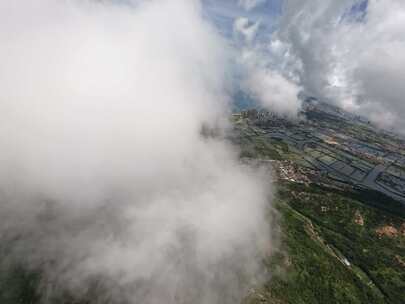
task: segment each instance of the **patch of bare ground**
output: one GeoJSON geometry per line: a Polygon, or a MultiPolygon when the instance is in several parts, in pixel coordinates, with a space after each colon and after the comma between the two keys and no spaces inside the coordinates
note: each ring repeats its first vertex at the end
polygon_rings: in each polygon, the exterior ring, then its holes
{"type": "Polygon", "coordinates": [[[385,225],[387,226],[383,226],[377,229],[376,230],[377,235],[381,238],[381,237],[386,236],[384,237],[394,238],[398,237],[399,232],[398,229],[391,225],[385,225]]]}
{"type": "Polygon", "coordinates": [[[364,219],[360,212],[361,211],[356,210],[358,211],[355,212],[354,221],[357,225],[364,226],[364,219]]]}
{"type": "Polygon", "coordinates": [[[402,267],[405,268],[405,259],[402,257],[398,255],[395,255],[395,259],[398,264],[402,267]]]}

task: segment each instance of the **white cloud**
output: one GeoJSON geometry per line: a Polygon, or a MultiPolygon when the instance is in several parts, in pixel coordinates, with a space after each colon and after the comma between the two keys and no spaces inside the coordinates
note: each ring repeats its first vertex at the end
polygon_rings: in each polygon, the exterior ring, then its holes
{"type": "Polygon", "coordinates": [[[296,118],[301,108],[301,101],[298,96],[300,89],[296,84],[290,81],[274,70],[261,68],[257,68],[249,71],[249,75],[248,76],[243,84],[245,90],[257,100],[265,108],[281,115],[291,118],[296,118]]]}
{"type": "Polygon", "coordinates": [[[266,42],[254,39],[260,27],[260,21],[252,22],[247,18],[240,17],[234,20],[234,37],[240,48],[238,55],[237,64],[241,70],[240,85],[240,89],[254,99],[261,106],[271,111],[290,118],[296,118],[301,108],[301,101],[298,97],[301,88],[296,84],[293,73],[282,73],[287,70],[284,65],[280,65],[280,62],[286,61],[287,55],[287,49],[281,41],[273,40],[269,47],[266,42]]]}
{"type": "Polygon", "coordinates": [[[66,290],[79,297],[90,296],[95,300],[137,303],[233,303],[239,300],[249,285],[239,279],[242,271],[250,278],[260,274],[260,260],[268,246],[267,214],[269,190],[264,176],[239,163],[236,151],[221,139],[204,138],[201,134],[202,124],[222,128],[228,112],[225,71],[228,58],[225,43],[201,17],[199,1],[180,0],[140,1],[136,7],[89,1],[18,0],[0,2],[0,16],[2,23],[0,30],[0,82],[2,86],[0,93],[0,191],[1,195],[0,220],[1,241],[9,246],[10,258],[17,259],[28,267],[45,272],[42,284],[50,302],[58,302],[53,297],[66,290]],[[90,286],[100,286],[93,291],[90,286]]]}
{"type": "Polygon", "coordinates": [[[296,74],[307,93],[323,99],[330,100],[348,109],[367,116],[379,125],[405,133],[405,124],[402,118],[405,112],[405,103],[403,99],[405,92],[403,84],[405,80],[405,34],[403,30],[405,26],[405,5],[403,1],[395,0],[380,1],[370,0],[365,11],[359,8],[358,1],[295,1],[285,2],[279,28],[273,39],[282,41],[289,53],[288,60],[290,64],[283,65],[283,72],[296,74]]]}
{"type": "Polygon", "coordinates": [[[297,118],[303,102],[298,98],[301,88],[291,79],[288,76],[281,74],[279,70],[267,57],[268,53],[263,53],[259,43],[254,46],[248,46],[243,49],[239,63],[243,69],[243,75],[241,85],[241,89],[259,103],[259,105],[273,112],[291,119],[297,118]]]}
{"type": "Polygon", "coordinates": [[[268,0],[238,0],[238,5],[248,11],[249,11],[259,6],[264,4],[268,0]]]}
{"type": "Polygon", "coordinates": [[[256,22],[253,23],[249,22],[249,19],[244,17],[238,17],[234,22],[234,32],[235,36],[242,35],[243,40],[248,43],[252,43],[259,29],[260,25],[260,20],[256,22]]]}

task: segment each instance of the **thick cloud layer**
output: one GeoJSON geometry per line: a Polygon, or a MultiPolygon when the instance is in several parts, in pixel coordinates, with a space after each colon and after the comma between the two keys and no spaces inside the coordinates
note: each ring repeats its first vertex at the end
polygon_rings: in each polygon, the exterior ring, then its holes
{"type": "Polygon", "coordinates": [[[282,63],[285,59],[285,53],[281,54],[282,58],[277,58],[277,52],[276,45],[273,45],[273,54],[269,53],[269,48],[267,42],[264,42],[256,37],[260,31],[260,20],[255,22],[250,21],[245,17],[240,17],[235,20],[234,25],[234,39],[240,48],[237,64],[241,67],[242,73],[240,86],[242,90],[252,98],[257,101],[260,106],[279,114],[293,119],[297,117],[301,108],[301,101],[298,97],[301,89],[288,69],[284,69],[282,63]]]}
{"type": "Polygon", "coordinates": [[[246,92],[259,102],[261,106],[273,112],[291,119],[297,118],[300,110],[302,101],[298,97],[300,89],[296,84],[284,77],[276,71],[269,68],[258,67],[256,66],[248,70],[248,76],[242,84],[246,92]]]}
{"type": "Polygon", "coordinates": [[[400,132],[405,132],[405,124],[403,118],[405,111],[404,90],[405,72],[405,3],[400,0],[390,0],[382,1],[374,0],[364,1],[348,0],[340,1],[324,0],[314,1],[286,0],[284,6],[279,26],[273,37],[271,45],[276,45],[278,50],[283,50],[279,59],[283,62],[282,71],[296,76],[307,94],[338,104],[349,110],[367,116],[381,126],[394,129],[400,132]]]}
{"type": "Polygon", "coordinates": [[[0,16],[2,23],[0,30],[0,150],[0,234],[2,243],[7,245],[8,257],[33,270],[42,272],[42,293],[50,304],[64,291],[79,297],[90,297],[98,303],[233,303],[241,298],[250,280],[260,274],[260,260],[269,250],[266,214],[269,192],[263,175],[238,162],[236,151],[222,140],[201,135],[203,126],[224,128],[227,111],[226,83],[227,47],[211,26],[200,17],[199,1],[182,0],[138,1],[132,5],[89,1],[18,0],[0,2],[0,16]]]}

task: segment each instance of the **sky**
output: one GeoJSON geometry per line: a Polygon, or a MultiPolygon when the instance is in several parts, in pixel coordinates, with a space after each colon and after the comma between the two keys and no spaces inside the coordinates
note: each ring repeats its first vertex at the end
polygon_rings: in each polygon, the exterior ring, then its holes
{"type": "Polygon", "coordinates": [[[212,19],[221,31],[223,31],[229,38],[232,34],[233,24],[236,18],[243,17],[247,17],[253,21],[261,20],[262,22],[263,29],[262,33],[267,34],[272,32],[276,25],[276,19],[279,15],[281,11],[281,0],[253,1],[244,1],[249,4],[244,6],[243,2],[239,2],[236,0],[225,0],[221,1],[209,0],[203,0],[205,11],[208,17],[212,19]]]}

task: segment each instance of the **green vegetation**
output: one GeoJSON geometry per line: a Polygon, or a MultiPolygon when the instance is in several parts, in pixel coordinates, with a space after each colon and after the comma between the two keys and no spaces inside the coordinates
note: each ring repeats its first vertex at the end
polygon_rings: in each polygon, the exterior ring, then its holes
{"type": "Polygon", "coordinates": [[[38,276],[34,274],[27,272],[22,266],[14,266],[0,267],[0,303],[5,304],[35,304],[39,302],[39,296],[37,292],[38,288],[38,276]]]}
{"type": "Polygon", "coordinates": [[[240,155],[241,157],[252,158],[264,159],[281,160],[282,158],[281,153],[284,147],[279,147],[271,145],[268,141],[259,136],[252,136],[245,140],[244,144],[242,146],[240,155]]]}
{"type": "MultiPolygon", "coordinates": [[[[339,177],[330,173],[318,175],[312,183],[286,181],[295,179],[278,180],[274,204],[280,215],[280,224],[282,228],[281,243],[276,252],[263,263],[272,277],[262,286],[253,290],[245,300],[243,304],[256,304],[260,303],[281,304],[405,304],[405,209],[403,204],[379,192],[361,186],[338,182],[339,177]]],[[[332,164],[338,160],[347,161],[358,170],[358,179],[362,180],[378,161],[371,162],[332,146],[306,145],[299,151],[296,145],[290,145],[290,141],[285,141],[270,137],[261,129],[239,115],[234,115],[231,120],[235,127],[235,131],[231,139],[240,150],[241,158],[265,160],[281,160],[312,171],[318,170],[310,161],[317,159],[326,164],[332,164]]],[[[29,274],[21,267],[8,266],[7,270],[0,268],[0,304],[35,304],[39,302],[38,287],[39,275],[29,274]]],[[[366,126],[343,122],[335,117],[314,112],[315,118],[319,120],[319,128],[329,128],[354,138],[371,141],[379,145],[391,146],[396,143],[394,138],[378,136],[366,126]]],[[[399,177],[403,177],[405,169],[396,164],[390,167],[388,172],[399,177]]],[[[93,290],[88,298],[94,299],[101,289],[100,285],[93,290]]],[[[54,302],[68,304],[77,303],[66,296],[63,300],[54,302]]],[[[292,128],[288,124],[287,131],[292,128]]]]}
{"type": "Polygon", "coordinates": [[[401,265],[401,257],[405,257],[405,236],[399,232],[405,220],[366,205],[333,189],[283,182],[279,188],[277,207],[282,215],[283,239],[281,249],[267,262],[271,273],[275,274],[266,286],[249,297],[249,303],[388,303],[398,304],[404,303],[405,277],[405,265],[401,265]],[[377,232],[385,227],[394,227],[398,233],[391,236],[382,235],[377,232]]]}
{"type": "Polygon", "coordinates": [[[271,139],[258,130],[240,122],[238,123],[238,133],[232,140],[240,148],[240,156],[243,158],[252,158],[266,160],[288,160],[303,161],[302,157],[298,156],[286,143],[281,140],[271,139]]]}
{"type": "MultiPolygon", "coordinates": [[[[405,210],[404,205],[380,192],[357,185],[351,184],[330,173],[319,176],[313,183],[297,183],[286,180],[297,180],[298,175],[277,182],[278,191],[275,204],[281,216],[282,244],[275,254],[265,262],[271,276],[268,283],[252,292],[245,301],[250,304],[263,303],[284,303],[299,304],[328,303],[405,304],[405,210]]],[[[303,151],[296,150],[296,145],[290,145],[289,140],[275,140],[256,126],[268,127],[277,134],[284,129],[289,134],[299,134],[289,137],[298,142],[303,140],[300,131],[306,128],[305,123],[293,127],[284,125],[282,121],[279,128],[271,118],[268,123],[241,119],[235,127],[239,136],[236,142],[241,148],[241,156],[260,159],[288,160],[299,166],[318,170],[308,162],[316,159],[327,165],[333,165],[338,159],[356,168],[357,175],[352,176],[360,181],[381,161],[376,158],[363,159],[363,155],[347,150],[343,151],[341,145],[321,145],[316,142],[301,146],[303,151]]],[[[374,143],[376,147],[390,148],[396,144],[393,138],[380,136],[368,126],[343,121],[336,116],[318,112],[313,112],[307,117],[318,124],[317,130],[330,129],[348,138],[374,143]]],[[[402,176],[402,168],[393,165],[389,171],[396,176],[402,176]]]]}

